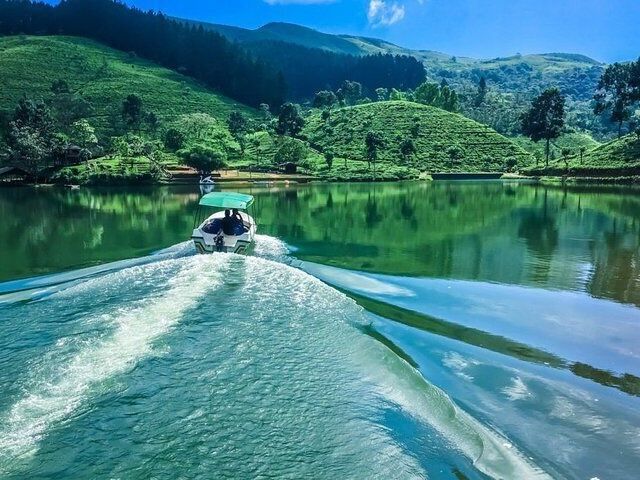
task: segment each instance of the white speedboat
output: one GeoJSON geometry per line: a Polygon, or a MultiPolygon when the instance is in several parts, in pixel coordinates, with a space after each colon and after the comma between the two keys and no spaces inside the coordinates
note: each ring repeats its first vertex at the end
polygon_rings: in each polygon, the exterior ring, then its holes
{"type": "Polygon", "coordinates": [[[209,216],[194,229],[191,237],[198,252],[202,254],[215,252],[242,253],[254,242],[257,229],[255,221],[247,212],[254,200],[253,196],[234,192],[212,192],[203,196],[200,201],[196,221],[200,219],[200,211],[204,208],[213,208],[219,210],[209,216]],[[240,217],[232,217],[234,209],[240,217]]]}

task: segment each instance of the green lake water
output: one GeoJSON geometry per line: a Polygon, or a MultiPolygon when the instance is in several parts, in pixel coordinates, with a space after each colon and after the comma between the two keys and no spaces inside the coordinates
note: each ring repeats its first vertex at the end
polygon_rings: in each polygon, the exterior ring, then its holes
{"type": "Polygon", "coordinates": [[[156,187],[129,189],[2,188],[0,194],[0,478],[334,478],[525,479],[529,478],[606,479],[635,478],[640,467],[640,191],[599,187],[546,187],[526,182],[495,182],[339,184],[242,189],[255,195],[254,215],[260,228],[253,254],[196,256],[189,240],[200,192],[197,187],[156,187]]]}

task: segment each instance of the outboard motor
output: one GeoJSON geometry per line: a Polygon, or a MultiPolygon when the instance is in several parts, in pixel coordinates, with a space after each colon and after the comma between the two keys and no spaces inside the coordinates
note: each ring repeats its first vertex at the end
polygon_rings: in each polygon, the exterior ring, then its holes
{"type": "Polygon", "coordinates": [[[224,250],[224,237],[223,235],[219,235],[215,237],[215,243],[216,251],[219,252],[223,252],[224,250]]]}

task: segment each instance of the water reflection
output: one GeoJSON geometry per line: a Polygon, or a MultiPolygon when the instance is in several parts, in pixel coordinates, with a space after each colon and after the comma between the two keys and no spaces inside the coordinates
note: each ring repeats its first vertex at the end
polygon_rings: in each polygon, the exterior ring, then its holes
{"type": "MultiPolygon", "coordinates": [[[[594,296],[640,305],[640,196],[633,190],[590,188],[553,188],[517,182],[435,182],[429,183],[313,185],[250,189],[256,196],[255,212],[261,232],[280,238],[296,248],[296,255],[303,259],[348,269],[396,275],[463,279],[588,292],[594,296]]],[[[196,186],[125,189],[86,189],[70,191],[53,188],[0,190],[1,281],[143,255],[189,238],[200,190],[196,186]]]]}

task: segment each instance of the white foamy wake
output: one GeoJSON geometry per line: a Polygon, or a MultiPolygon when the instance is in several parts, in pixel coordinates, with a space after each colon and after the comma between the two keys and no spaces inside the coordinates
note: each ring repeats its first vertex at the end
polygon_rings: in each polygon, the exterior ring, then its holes
{"type": "Polygon", "coordinates": [[[458,450],[473,461],[475,468],[494,479],[526,479],[544,480],[553,478],[529,461],[522,453],[503,436],[486,426],[458,407],[444,391],[426,381],[420,374],[403,360],[390,353],[383,356],[384,369],[371,369],[371,362],[366,362],[369,378],[379,386],[379,394],[397,405],[415,418],[430,425],[442,434],[458,450]]]}
{"type": "MultiPolygon", "coordinates": [[[[78,410],[90,397],[92,387],[131,369],[144,357],[152,353],[154,341],[169,331],[198,300],[220,281],[219,269],[213,266],[228,262],[230,256],[214,255],[210,257],[196,257],[182,261],[170,260],[165,261],[163,267],[176,270],[174,274],[167,283],[167,290],[144,306],[137,305],[128,311],[121,306],[110,316],[116,327],[112,335],[97,343],[81,348],[67,364],[62,366],[52,378],[44,379],[33,387],[31,392],[15,403],[1,423],[0,432],[0,472],[7,469],[15,459],[34,454],[38,448],[38,442],[53,424],[64,420],[78,410]]],[[[96,283],[95,288],[100,288],[100,284],[112,281],[111,274],[88,282],[96,283]]]]}
{"type": "Polygon", "coordinates": [[[4,282],[0,284],[0,305],[35,299],[42,298],[75,285],[90,278],[136,266],[141,266],[169,259],[175,259],[195,254],[195,249],[191,241],[186,241],[158,251],[146,256],[116,261],[70,271],[35,277],[28,279],[4,282]]]}

